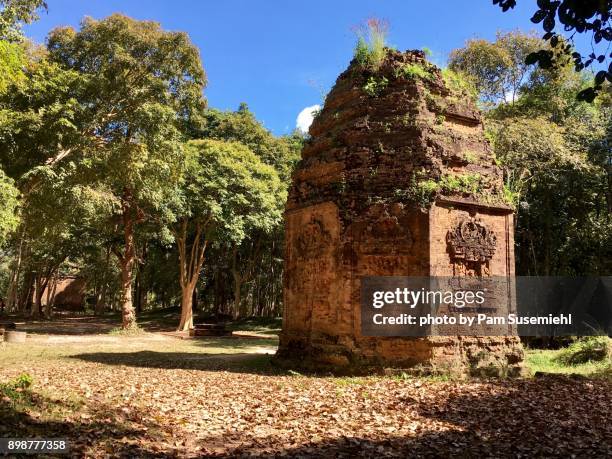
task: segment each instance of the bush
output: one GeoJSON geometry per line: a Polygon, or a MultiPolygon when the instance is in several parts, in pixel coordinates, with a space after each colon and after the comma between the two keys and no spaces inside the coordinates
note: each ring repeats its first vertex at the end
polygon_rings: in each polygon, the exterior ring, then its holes
{"type": "Polygon", "coordinates": [[[412,80],[421,79],[430,81],[434,79],[434,75],[431,73],[421,65],[417,64],[404,64],[396,69],[395,74],[395,78],[402,78],[412,80]]]}
{"type": "Polygon", "coordinates": [[[370,77],[366,83],[363,88],[366,93],[371,97],[375,97],[379,95],[388,85],[388,79],[384,77],[377,79],[374,77],[370,77]]]}
{"type": "Polygon", "coordinates": [[[612,357],[612,347],[611,340],[606,336],[592,336],[581,338],[569,346],[560,353],[557,358],[558,362],[567,365],[578,365],[593,361],[603,361],[612,357]]]}

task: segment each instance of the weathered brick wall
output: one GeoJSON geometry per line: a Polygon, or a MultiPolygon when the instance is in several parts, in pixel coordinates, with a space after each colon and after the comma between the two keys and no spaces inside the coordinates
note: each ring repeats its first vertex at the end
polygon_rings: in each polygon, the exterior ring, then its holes
{"type": "Polygon", "coordinates": [[[437,68],[427,63],[420,52],[390,52],[383,66],[376,72],[361,68],[354,61],[338,79],[310,130],[311,138],[302,153],[302,160],[294,174],[286,209],[285,308],[278,359],[318,366],[348,367],[388,366],[468,369],[491,363],[498,367],[517,364],[521,359],[520,343],[516,337],[491,337],[373,338],[360,336],[360,280],[363,276],[494,275],[513,275],[512,211],[501,200],[502,176],[484,136],[481,118],[469,98],[448,88],[437,68]],[[491,257],[479,265],[452,259],[447,240],[448,234],[461,220],[473,217],[496,234],[497,245],[491,257]],[[387,83],[379,93],[373,94],[363,89],[372,78],[386,79],[387,83]],[[416,65],[426,70],[428,78],[405,76],[402,68],[416,65]]]}

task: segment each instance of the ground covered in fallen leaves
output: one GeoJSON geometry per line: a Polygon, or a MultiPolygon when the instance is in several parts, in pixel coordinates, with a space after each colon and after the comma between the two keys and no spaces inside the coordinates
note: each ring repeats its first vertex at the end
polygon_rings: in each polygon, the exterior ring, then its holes
{"type": "Polygon", "coordinates": [[[79,457],[233,457],[237,456],[344,457],[608,457],[612,456],[612,383],[609,379],[553,375],[521,380],[473,380],[465,381],[388,377],[341,378],[328,376],[307,376],[279,371],[269,364],[276,345],[275,337],[253,334],[227,339],[185,340],[158,332],[129,337],[110,334],[64,335],[33,334],[25,345],[3,345],[0,349],[0,383],[6,383],[26,372],[34,378],[32,386],[0,400],[0,437],[64,437],[70,439],[72,454],[79,457]]]}

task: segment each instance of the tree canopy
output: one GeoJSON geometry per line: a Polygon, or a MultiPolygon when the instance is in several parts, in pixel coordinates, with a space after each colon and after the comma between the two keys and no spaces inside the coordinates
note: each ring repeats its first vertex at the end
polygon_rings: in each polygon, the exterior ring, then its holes
{"type": "Polygon", "coordinates": [[[516,203],[516,229],[517,275],[571,275],[605,273],[610,271],[612,225],[611,212],[612,196],[609,141],[610,117],[610,103],[605,94],[593,104],[577,100],[576,95],[591,83],[585,75],[578,74],[568,65],[545,69],[527,65],[522,58],[529,50],[546,47],[545,41],[517,32],[497,37],[495,42],[475,39],[467,42],[465,47],[451,52],[450,66],[474,83],[484,104],[488,133],[498,160],[505,170],[506,186],[516,203]],[[512,51],[517,58],[504,60],[499,57],[512,51]],[[513,97],[503,97],[512,88],[513,97]]]}
{"type": "Polygon", "coordinates": [[[0,0],[0,40],[9,41],[19,41],[23,39],[21,30],[21,26],[35,21],[38,17],[38,10],[47,8],[47,4],[45,0],[0,0]]]}
{"type": "Polygon", "coordinates": [[[5,241],[8,236],[17,226],[18,220],[17,213],[17,209],[19,202],[19,193],[12,180],[0,169],[0,201],[2,205],[0,209],[0,247],[5,241]]]}
{"type": "MultiPolygon", "coordinates": [[[[595,64],[601,64],[601,69],[596,72],[593,85],[578,92],[576,96],[579,100],[592,102],[596,96],[601,91],[605,81],[612,83],[612,53],[608,54],[610,50],[609,44],[612,40],[612,0],[537,0],[537,9],[531,19],[532,23],[541,24],[545,32],[542,39],[548,42],[549,46],[533,52],[526,57],[526,64],[538,63],[542,69],[551,69],[571,59],[577,73],[595,64]],[[577,34],[590,34],[592,52],[586,56],[575,50],[573,37],[577,34]],[[557,27],[559,23],[566,34],[560,33],[557,27]]],[[[493,0],[493,4],[499,5],[505,13],[516,6],[517,0],[493,0]]]]}

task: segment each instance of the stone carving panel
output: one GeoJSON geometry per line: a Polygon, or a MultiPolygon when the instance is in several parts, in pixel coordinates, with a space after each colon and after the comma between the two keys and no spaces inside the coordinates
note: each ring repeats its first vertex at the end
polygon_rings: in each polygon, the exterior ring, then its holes
{"type": "Polygon", "coordinates": [[[331,236],[329,232],[325,230],[322,222],[314,218],[302,228],[296,239],[295,248],[299,259],[303,260],[313,258],[317,258],[324,254],[331,241],[331,236]]]}
{"type": "Polygon", "coordinates": [[[447,241],[451,258],[455,262],[462,261],[468,263],[484,263],[489,261],[493,256],[496,250],[497,240],[495,233],[491,230],[481,221],[473,216],[459,221],[457,225],[447,234],[447,241]]]}

